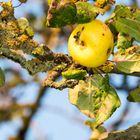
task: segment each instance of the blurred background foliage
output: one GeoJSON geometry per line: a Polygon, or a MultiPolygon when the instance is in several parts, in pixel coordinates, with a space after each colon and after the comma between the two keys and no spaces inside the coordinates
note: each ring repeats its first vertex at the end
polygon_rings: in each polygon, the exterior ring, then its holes
{"type": "MultiPolygon", "coordinates": [[[[84,121],[88,118],[78,111],[79,110],[69,103],[67,89],[61,91],[40,86],[41,80],[45,78],[47,73],[39,73],[34,76],[30,76],[27,71],[23,69],[17,64],[7,59],[1,58],[0,63],[0,67],[5,71],[6,79],[6,84],[0,88],[0,140],[67,140],[88,140],[91,134],[91,131],[88,127],[84,125],[84,121]]],[[[67,40],[70,34],[74,27],[68,26],[61,28],[47,28],[45,25],[46,16],[48,8],[47,0],[29,0],[18,7],[15,6],[20,4],[18,0],[12,0],[15,7],[15,16],[18,18],[21,17],[25,17],[29,20],[30,24],[33,28],[35,33],[34,39],[38,42],[47,44],[53,51],[67,53],[67,40]]],[[[139,121],[140,111],[139,112],[140,103],[131,103],[126,100],[127,95],[135,88],[140,85],[140,79],[136,77],[130,76],[125,76],[112,74],[110,77],[112,85],[116,88],[121,99],[122,105],[104,125],[109,131],[114,130],[125,129],[139,121]]],[[[140,6],[139,0],[125,0],[123,1],[117,0],[116,3],[120,3],[126,5],[130,5],[136,7],[140,6]]],[[[109,15],[114,7],[113,7],[103,16],[97,16],[104,21],[109,15]]],[[[7,0],[0,0],[5,1],[7,0]]]]}

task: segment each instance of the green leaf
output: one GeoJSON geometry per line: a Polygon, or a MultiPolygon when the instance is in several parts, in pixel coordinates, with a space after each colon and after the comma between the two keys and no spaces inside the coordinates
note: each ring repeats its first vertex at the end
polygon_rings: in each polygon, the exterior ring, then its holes
{"type": "Polygon", "coordinates": [[[113,16],[116,17],[132,17],[132,13],[131,9],[125,6],[121,5],[117,5],[114,10],[112,18],[113,16]]]}
{"type": "Polygon", "coordinates": [[[118,32],[122,32],[123,33],[128,34],[132,37],[136,39],[136,40],[140,42],[140,21],[128,18],[118,18],[115,22],[115,26],[118,32]]]}
{"type": "Polygon", "coordinates": [[[80,24],[81,23],[85,23],[89,22],[97,17],[97,16],[100,12],[101,14],[105,11],[102,9],[97,7],[92,5],[92,4],[85,2],[79,2],[79,1],[75,3],[72,2],[60,3],[59,2],[55,8],[54,7],[50,7],[49,11],[48,9],[47,22],[47,26],[52,27],[62,27],[67,25],[71,25],[76,23],[80,24]]]}
{"type": "Polygon", "coordinates": [[[110,117],[113,113],[120,105],[120,101],[115,90],[109,85],[109,82],[108,77],[104,77],[98,74],[96,74],[92,76],[87,78],[85,81],[81,80],[80,80],[78,85],[73,89],[70,89],[69,92],[69,99],[72,104],[73,104],[80,109],[79,110],[91,118],[94,118],[95,120],[95,127],[99,126],[101,124],[110,117]]]}
{"type": "Polygon", "coordinates": [[[132,46],[133,39],[131,39],[133,38],[129,36],[122,33],[120,33],[118,34],[117,47],[119,49],[126,49],[132,46]]]}
{"type": "Polygon", "coordinates": [[[5,75],[2,69],[0,67],[0,87],[2,87],[5,83],[5,75]]]}
{"type": "Polygon", "coordinates": [[[134,46],[132,47],[131,47],[127,49],[126,50],[126,51],[122,53],[123,52],[119,51],[115,54],[113,59],[116,63],[116,65],[117,69],[125,73],[129,73],[140,72],[140,46],[134,46]]]}
{"type": "Polygon", "coordinates": [[[47,26],[52,27],[64,27],[62,26],[73,24],[75,22],[76,12],[77,11],[76,8],[75,4],[71,2],[69,3],[63,4],[59,4],[55,9],[50,7],[49,12],[47,18],[47,26]]]}
{"type": "MultiPolygon", "coordinates": [[[[137,41],[139,41],[140,43],[140,10],[133,7],[129,7],[121,5],[117,5],[115,8],[115,9],[111,17],[107,21],[109,25],[109,28],[110,26],[112,30],[113,28],[113,31],[118,30],[116,31],[127,35],[128,35],[137,41]]],[[[123,45],[127,45],[129,44],[125,44],[123,45]]],[[[128,47],[124,47],[122,48],[126,48],[128,47]]],[[[123,41],[124,43],[124,40],[123,41]]]]}
{"type": "Polygon", "coordinates": [[[94,19],[96,18],[97,14],[98,12],[99,14],[99,8],[96,7],[89,3],[85,2],[77,2],[76,5],[77,9],[76,22],[79,23],[84,23],[89,22],[94,19]]]}
{"type": "Polygon", "coordinates": [[[130,102],[140,102],[140,87],[137,88],[130,92],[130,93],[127,98],[130,102]]]}
{"type": "Polygon", "coordinates": [[[117,63],[117,69],[125,73],[129,73],[140,72],[140,59],[137,63],[137,61],[130,62],[132,61],[118,62],[117,63]]]}
{"type": "Polygon", "coordinates": [[[82,80],[85,76],[87,74],[86,70],[80,70],[76,69],[78,70],[74,69],[76,70],[68,70],[64,72],[62,72],[62,76],[67,79],[75,79],[82,80]]]}
{"type": "Polygon", "coordinates": [[[140,21],[140,10],[139,9],[135,9],[135,11],[133,15],[134,16],[136,20],[140,21]]]}
{"type": "Polygon", "coordinates": [[[106,138],[108,133],[107,134],[107,130],[102,126],[100,126],[96,128],[94,128],[95,122],[92,121],[92,120],[88,120],[84,123],[91,128],[92,132],[91,137],[90,135],[90,140],[100,140],[106,138]]]}

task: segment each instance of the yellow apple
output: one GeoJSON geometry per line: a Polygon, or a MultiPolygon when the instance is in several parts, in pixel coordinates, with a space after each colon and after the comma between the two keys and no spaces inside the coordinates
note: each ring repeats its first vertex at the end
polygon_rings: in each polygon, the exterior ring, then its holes
{"type": "MultiPolygon", "coordinates": [[[[72,2],[75,3],[78,1],[76,0],[61,0],[62,3],[72,2]]],[[[48,5],[51,5],[52,0],[48,0],[48,5]]]]}
{"type": "Polygon", "coordinates": [[[97,67],[105,63],[110,55],[114,45],[113,35],[109,28],[106,24],[99,20],[94,20],[88,23],[78,25],[71,34],[68,41],[68,49],[70,54],[75,61],[84,66],[89,67],[97,67]]]}
{"type": "Polygon", "coordinates": [[[48,0],[48,5],[51,5],[52,0],[48,0]]]}

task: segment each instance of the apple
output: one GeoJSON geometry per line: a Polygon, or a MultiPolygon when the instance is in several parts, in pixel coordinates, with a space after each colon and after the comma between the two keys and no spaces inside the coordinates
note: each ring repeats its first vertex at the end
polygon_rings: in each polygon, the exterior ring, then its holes
{"type": "Polygon", "coordinates": [[[96,19],[88,23],[83,24],[79,24],[73,31],[70,36],[68,42],[68,49],[70,54],[75,61],[84,66],[89,67],[97,67],[105,63],[110,55],[112,51],[114,44],[113,34],[112,33],[107,25],[101,21],[96,19]]]}
{"type": "Polygon", "coordinates": [[[48,0],[48,5],[51,5],[52,0],[48,0]]]}
{"type": "MultiPolygon", "coordinates": [[[[76,0],[62,0],[59,2],[65,3],[69,2],[73,2],[74,3],[78,1],[76,0]]],[[[48,0],[48,5],[51,5],[52,0],[48,0]]]]}

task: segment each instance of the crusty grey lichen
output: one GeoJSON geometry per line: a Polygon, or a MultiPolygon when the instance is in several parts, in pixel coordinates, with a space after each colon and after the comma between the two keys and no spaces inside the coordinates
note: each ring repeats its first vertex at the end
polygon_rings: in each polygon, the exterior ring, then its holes
{"type": "Polygon", "coordinates": [[[44,80],[44,86],[48,86],[56,88],[61,89],[74,86],[79,81],[75,80],[66,80],[66,79],[59,82],[55,82],[56,77],[57,78],[54,74],[55,72],[59,74],[59,76],[61,75],[61,71],[65,70],[70,65],[74,62],[73,61],[68,55],[66,55],[59,53],[54,53],[44,44],[40,44],[32,39],[33,38],[33,34],[32,29],[27,28],[31,28],[27,19],[25,18],[16,19],[14,16],[14,9],[11,2],[2,2],[1,5],[3,9],[0,13],[0,52],[1,56],[12,60],[13,61],[18,63],[29,72],[29,74],[33,75],[39,72],[44,72],[51,71],[51,72],[46,80],[44,80]],[[30,61],[24,56],[29,55],[33,57],[30,61]]]}
{"type": "Polygon", "coordinates": [[[110,133],[109,134],[107,138],[103,140],[140,140],[140,134],[139,136],[140,132],[140,123],[137,124],[127,129],[122,131],[118,131],[110,133]]]}

